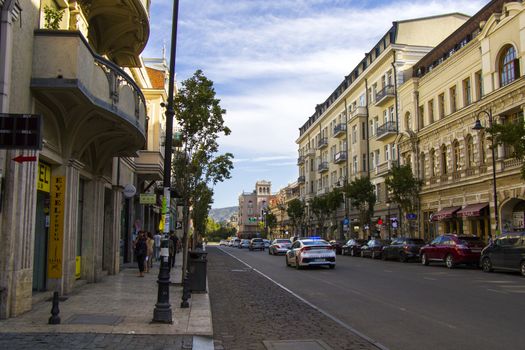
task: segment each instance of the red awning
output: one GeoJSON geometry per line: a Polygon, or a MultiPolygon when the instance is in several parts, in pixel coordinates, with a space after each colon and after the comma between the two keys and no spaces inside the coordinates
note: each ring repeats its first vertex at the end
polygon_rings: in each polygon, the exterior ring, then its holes
{"type": "Polygon", "coordinates": [[[444,208],[439,211],[432,216],[432,221],[438,221],[451,218],[454,217],[456,212],[462,208],[458,206],[456,207],[450,207],[444,208]]]}
{"type": "Polygon", "coordinates": [[[481,211],[488,206],[488,203],[478,203],[474,204],[470,204],[464,207],[464,208],[457,212],[457,216],[462,217],[475,217],[480,216],[481,211]]]}

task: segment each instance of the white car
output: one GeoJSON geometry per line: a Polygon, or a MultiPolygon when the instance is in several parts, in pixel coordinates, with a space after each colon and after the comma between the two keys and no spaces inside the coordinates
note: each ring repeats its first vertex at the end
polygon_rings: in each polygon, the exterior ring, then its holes
{"type": "Polygon", "coordinates": [[[229,241],[225,239],[221,239],[223,240],[220,240],[219,245],[222,246],[227,246],[229,245],[229,241]]]}
{"type": "Polygon", "coordinates": [[[289,239],[283,238],[280,238],[273,240],[269,248],[269,254],[272,255],[286,254],[286,252],[290,249],[291,245],[291,241],[289,239]]]}
{"type": "Polygon", "coordinates": [[[230,241],[230,246],[234,247],[238,247],[241,241],[239,238],[236,238],[230,241]]]}
{"type": "Polygon", "coordinates": [[[294,266],[298,269],[308,266],[316,266],[320,265],[327,266],[331,269],[335,269],[336,257],[336,253],[334,248],[326,241],[322,239],[313,239],[300,239],[294,242],[291,247],[286,253],[286,266],[294,266]]]}

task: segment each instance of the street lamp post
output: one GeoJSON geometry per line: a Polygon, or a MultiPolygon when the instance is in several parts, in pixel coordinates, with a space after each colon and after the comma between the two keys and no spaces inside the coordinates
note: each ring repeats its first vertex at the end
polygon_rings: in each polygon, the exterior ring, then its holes
{"type": "Polygon", "coordinates": [[[348,209],[346,193],[344,191],[345,187],[346,189],[347,181],[347,177],[345,176],[341,176],[338,181],[338,183],[343,185],[343,191],[344,211],[344,219],[341,226],[342,228],[340,236],[341,241],[342,240],[346,238],[344,237],[345,231],[345,227],[346,225],[347,230],[349,230],[349,224],[345,225],[343,222],[349,222],[348,215],[349,217],[348,209]]]}
{"type": "MultiPolygon", "coordinates": [[[[493,136],[491,138],[491,143],[492,165],[492,169],[493,191],[494,204],[495,226],[495,234],[497,235],[499,232],[499,226],[498,203],[497,199],[496,178],[496,161],[493,136]]],[[[479,115],[484,114],[488,117],[488,122],[489,128],[492,128],[493,122],[493,118],[491,109],[489,107],[488,111],[480,111],[477,116],[473,130],[479,131],[485,129],[480,122],[479,115]]]]}
{"type": "Polygon", "coordinates": [[[389,197],[386,202],[386,204],[388,211],[387,217],[388,233],[388,238],[390,241],[391,237],[391,229],[392,221],[390,215],[391,217],[390,209],[391,203],[389,197]]]}

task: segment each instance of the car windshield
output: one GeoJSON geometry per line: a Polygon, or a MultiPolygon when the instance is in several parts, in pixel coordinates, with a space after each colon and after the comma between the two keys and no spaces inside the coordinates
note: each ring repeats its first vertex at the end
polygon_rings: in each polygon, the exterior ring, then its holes
{"type": "Polygon", "coordinates": [[[323,240],[314,240],[310,241],[311,240],[307,241],[302,241],[303,245],[308,246],[323,246],[330,245],[329,243],[323,240]]]}
{"type": "Polygon", "coordinates": [[[256,242],[263,242],[263,240],[261,239],[254,239],[251,241],[256,242]]]}
{"type": "Polygon", "coordinates": [[[290,244],[291,242],[287,239],[278,239],[274,241],[276,242],[274,243],[285,243],[290,244]]]}

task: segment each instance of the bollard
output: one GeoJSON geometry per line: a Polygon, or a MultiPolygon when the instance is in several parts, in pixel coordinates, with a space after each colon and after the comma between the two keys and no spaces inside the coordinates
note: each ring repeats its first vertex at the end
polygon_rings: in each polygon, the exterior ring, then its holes
{"type": "Polygon", "coordinates": [[[52,307],[51,312],[52,316],[48,319],[48,324],[60,324],[61,322],[60,317],[58,316],[60,311],[59,308],[59,294],[56,290],[53,294],[52,307]]]}
{"type": "Polygon", "coordinates": [[[158,296],[153,315],[153,322],[168,323],[173,323],[171,306],[169,302],[170,271],[168,259],[169,257],[169,243],[167,239],[161,240],[161,262],[158,277],[158,296]]]}
{"type": "Polygon", "coordinates": [[[182,297],[181,308],[188,308],[189,306],[188,299],[191,298],[190,283],[190,281],[189,274],[187,274],[183,281],[183,286],[182,297]]]}

